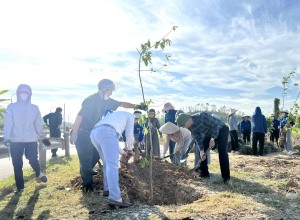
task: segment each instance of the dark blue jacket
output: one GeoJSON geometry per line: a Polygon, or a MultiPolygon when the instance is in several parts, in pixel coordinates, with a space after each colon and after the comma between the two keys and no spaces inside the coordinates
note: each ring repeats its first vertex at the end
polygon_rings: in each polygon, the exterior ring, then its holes
{"type": "Polygon", "coordinates": [[[254,115],[252,117],[253,126],[252,131],[255,132],[263,133],[267,133],[267,122],[265,117],[261,112],[261,111],[260,107],[256,107],[254,115]]]}
{"type": "Polygon", "coordinates": [[[279,129],[280,125],[280,121],[276,119],[273,119],[273,129],[279,129]]]}
{"type": "Polygon", "coordinates": [[[174,123],[172,124],[177,124],[176,121],[176,117],[175,117],[177,110],[172,109],[168,111],[169,112],[165,114],[165,123],[170,122],[174,123]]]}
{"type": "Polygon", "coordinates": [[[251,122],[247,120],[245,122],[244,119],[241,123],[241,127],[240,130],[241,128],[241,133],[248,131],[251,132],[251,122]]]}

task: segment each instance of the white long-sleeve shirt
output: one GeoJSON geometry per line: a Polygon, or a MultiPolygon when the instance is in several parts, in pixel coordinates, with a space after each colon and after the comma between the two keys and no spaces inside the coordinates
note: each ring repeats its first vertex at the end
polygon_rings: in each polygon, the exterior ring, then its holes
{"type": "Polygon", "coordinates": [[[96,124],[95,127],[98,127],[103,124],[107,124],[110,125],[115,128],[116,132],[121,136],[124,130],[126,138],[134,137],[134,117],[131,113],[123,111],[116,111],[112,113],[108,115],[107,115],[96,124]]]}

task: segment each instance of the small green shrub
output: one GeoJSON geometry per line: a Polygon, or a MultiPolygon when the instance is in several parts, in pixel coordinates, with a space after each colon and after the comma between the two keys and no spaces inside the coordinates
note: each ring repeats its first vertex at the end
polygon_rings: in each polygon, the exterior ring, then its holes
{"type": "Polygon", "coordinates": [[[239,147],[239,153],[243,155],[251,155],[253,154],[252,147],[250,145],[246,144],[241,144],[239,147]]]}

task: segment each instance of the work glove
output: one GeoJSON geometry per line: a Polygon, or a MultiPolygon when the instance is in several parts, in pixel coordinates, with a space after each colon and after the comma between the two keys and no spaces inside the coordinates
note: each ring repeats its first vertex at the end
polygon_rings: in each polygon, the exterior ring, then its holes
{"type": "Polygon", "coordinates": [[[3,143],[6,147],[10,147],[11,141],[10,139],[4,139],[3,143]]]}
{"type": "Polygon", "coordinates": [[[130,137],[126,137],[126,148],[129,152],[130,151],[133,149],[133,145],[135,140],[133,136],[128,136],[130,137]]]}
{"type": "Polygon", "coordinates": [[[78,135],[77,136],[77,132],[73,132],[73,130],[70,135],[70,143],[73,145],[76,143],[78,135]]]}
{"type": "Polygon", "coordinates": [[[42,140],[42,143],[46,146],[50,146],[51,145],[51,141],[50,143],[49,139],[46,138],[42,140]]]}
{"type": "Polygon", "coordinates": [[[138,109],[142,110],[147,111],[148,107],[146,104],[138,104],[140,105],[135,105],[134,109],[138,109]]]}

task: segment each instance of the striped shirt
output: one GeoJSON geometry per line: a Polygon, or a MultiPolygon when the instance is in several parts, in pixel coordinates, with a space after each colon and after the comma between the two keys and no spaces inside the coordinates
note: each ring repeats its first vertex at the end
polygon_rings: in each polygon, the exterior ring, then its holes
{"type": "Polygon", "coordinates": [[[218,137],[220,128],[222,128],[225,124],[220,120],[204,112],[200,112],[202,113],[197,113],[191,116],[193,123],[190,127],[189,129],[191,132],[193,137],[196,141],[200,149],[200,150],[204,150],[203,141],[203,140],[205,136],[209,136],[214,139],[218,137]]]}

